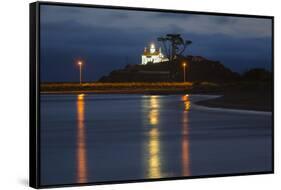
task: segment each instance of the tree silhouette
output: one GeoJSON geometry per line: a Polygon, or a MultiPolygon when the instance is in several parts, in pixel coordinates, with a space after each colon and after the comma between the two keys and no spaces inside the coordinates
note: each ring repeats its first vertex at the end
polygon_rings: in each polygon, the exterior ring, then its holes
{"type": "Polygon", "coordinates": [[[178,55],[180,55],[185,51],[186,47],[192,43],[192,41],[183,39],[180,34],[166,34],[166,36],[162,36],[157,38],[158,41],[162,43],[163,48],[165,52],[165,53],[169,59],[169,62],[172,63],[176,59],[178,55]]]}

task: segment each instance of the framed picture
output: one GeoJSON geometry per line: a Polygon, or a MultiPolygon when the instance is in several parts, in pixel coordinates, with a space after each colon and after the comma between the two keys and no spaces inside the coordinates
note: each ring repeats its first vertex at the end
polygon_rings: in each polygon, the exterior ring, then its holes
{"type": "Polygon", "coordinates": [[[34,188],[151,181],[273,173],[274,169],[274,105],[274,70],[273,66],[274,18],[270,16],[249,15],[124,7],[45,2],[30,3],[30,186],[34,188]]]}

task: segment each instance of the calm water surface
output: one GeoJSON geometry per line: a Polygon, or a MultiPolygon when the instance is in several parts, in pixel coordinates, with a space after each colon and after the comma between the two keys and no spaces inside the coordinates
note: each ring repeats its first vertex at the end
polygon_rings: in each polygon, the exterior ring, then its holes
{"type": "Polygon", "coordinates": [[[142,95],[97,95],[82,94],[78,95],[41,95],[41,185],[81,183],[108,181],[190,176],[252,172],[270,171],[272,166],[271,147],[271,127],[272,123],[271,115],[240,113],[236,113],[224,111],[211,111],[193,107],[192,102],[206,98],[202,96],[186,96],[178,95],[164,96],[142,95]]]}

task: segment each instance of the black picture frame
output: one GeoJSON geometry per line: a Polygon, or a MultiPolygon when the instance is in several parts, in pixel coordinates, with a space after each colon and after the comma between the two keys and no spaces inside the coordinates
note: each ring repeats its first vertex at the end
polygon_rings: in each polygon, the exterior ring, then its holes
{"type": "Polygon", "coordinates": [[[149,8],[143,8],[116,6],[93,5],[89,4],[68,3],[52,2],[42,2],[38,2],[30,3],[29,14],[30,16],[29,20],[30,52],[30,80],[29,84],[30,88],[29,101],[29,124],[30,122],[29,131],[29,185],[34,188],[46,188],[59,187],[78,186],[89,185],[110,184],[154,181],[173,180],[216,177],[237,176],[245,175],[268,174],[274,173],[274,17],[272,16],[255,15],[209,12],[178,10],[172,10],[149,8]],[[99,8],[138,11],[156,12],[179,13],[185,13],[199,15],[208,15],[231,16],[236,17],[259,18],[271,19],[272,23],[272,43],[271,41],[272,49],[272,83],[272,154],[272,170],[268,172],[259,172],[237,173],[225,174],[209,175],[185,177],[174,177],[155,179],[124,180],[120,181],[114,181],[98,182],[79,184],[75,183],[71,184],[55,185],[41,185],[40,180],[40,71],[40,7],[42,5],[49,5],[73,7],[99,8]]]}

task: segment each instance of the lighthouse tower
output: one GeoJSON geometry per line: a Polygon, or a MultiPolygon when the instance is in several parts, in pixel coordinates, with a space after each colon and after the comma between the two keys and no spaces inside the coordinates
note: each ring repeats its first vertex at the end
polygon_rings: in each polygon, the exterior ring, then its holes
{"type": "Polygon", "coordinates": [[[150,53],[152,54],[156,52],[155,45],[152,43],[150,46],[150,53]]]}

